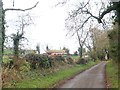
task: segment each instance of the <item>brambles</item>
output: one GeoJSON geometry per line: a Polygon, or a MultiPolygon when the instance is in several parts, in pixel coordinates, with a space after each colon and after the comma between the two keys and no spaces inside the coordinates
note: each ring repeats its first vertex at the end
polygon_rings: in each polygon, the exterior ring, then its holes
{"type": "Polygon", "coordinates": [[[30,63],[25,61],[20,67],[20,72],[28,72],[30,69],[30,63]]]}
{"type": "Polygon", "coordinates": [[[46,55],[36,54],[28,54],[24,57],[25,59],[25,60],[31,64],[31,69],[42,68],[48,68],[54,66],[54,62],[56,61],[61,62],[63,61],[64,63],[64,57],[60,56],[55,56],[51,57],[46,55]]]}
{"type": "Polygon", "coordinates": [[[68,63],[69,64],[73,64],[74,62],[72,58],[70,57],[66,57],[66,59],[68,63]]]}
{"type": "Polygon", "coordinates": [[[76,63],[79,64],[86,64],[88,60],[84,58],[79,58],[78,62],[76,63]]]}
{"type": "Polygon", "coordinates": [[[55,61],[60,61],[58,62],[64,61],[64,57],[57,55],[53,57],[55,61]]]}
{"type": "Polygon", "coordinates": [[[50,61],[48,57],[49,56],[37,54],[34,54],[30,53],[32,54],[28,54],[25,56],[25,60],[30,63],[31,69],[36,69],[38,67],[46,68],[50,66],[50,61]]]}

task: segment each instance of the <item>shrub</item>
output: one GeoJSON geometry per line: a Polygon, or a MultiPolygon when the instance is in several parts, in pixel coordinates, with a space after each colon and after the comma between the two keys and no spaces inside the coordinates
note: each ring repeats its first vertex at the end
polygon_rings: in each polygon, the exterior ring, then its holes
{"type": "Polygon", "coordinates": [[[54,55],[54,60],[59,61],[61,62],[65,60],[63,56],[57,55],[55,57],[54,55]]]}
{"type": "Polygon", "coordinates": [[[73,64],[74,62],[72,58],[70,57],[66,57],[66,59],[68,63],[69,64],[73,64]]]}
{"type": "Polygon", "coordinates": [[[28,54],[25,56],[25,60],[31,64],[31,68],[34,69],[36,69],[38,67],[43,68],[47,68],[52,66],[51,63],[52,58],[48,57],[47,55],[33,54],[28,54]]]}
{"type": "Polygon", "coordinates": [[[50,60],[48,56],[46,55],[38,55],[39,59],[37,60],[39,60],[38,64],[39,62],[39,67],[47,68],[50,67],[50,61],[48,60],[50,60]]]}
{"type": "Polygon", "coordinates": [[[13,64],[13,58],[9,57],[8,55],[4,55],[3,58],[2,64],[4,67],[8,67],[11,68],[13,64]]]}
{"type": "Polygon", "coordinates": [[[28,72],[30,69],[30,63],[25,61],[20,67],[20,71],[23,72],[28,72]]]}
{"type": "Polygon", "coordinates": [[[37,59],[36,54],[31,53],[26,55],[24,56],[26,57],[24,57],[26,61],[30,63],[30,67],[33,69],[36,69],[36,65],[38,57],[37,59]]]}
{"type": "Polygon", "coordinates": [[[76,63],[79,64],[86,64],[87,60],[86,60],[83,58],[79,58],[78,62],[76,63]]]}
{"type": "Polygon", "coordinates": [[[3,63],[5,64],[9,63],[9,57],[6,55],[4,55],[3,58],[3,63]]]}
{"type": "Polygon", "coordinates": [[[49,56],[48,59],[50,67],[52,67],[54,64],[54,58],[49,56]]]}

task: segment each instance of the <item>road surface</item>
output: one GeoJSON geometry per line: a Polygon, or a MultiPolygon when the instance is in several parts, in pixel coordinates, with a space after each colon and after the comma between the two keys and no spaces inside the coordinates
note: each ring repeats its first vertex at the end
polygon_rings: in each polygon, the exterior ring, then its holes
{"type": "Polygon", "coordinates": [[[106,62],[104,61],[103,61],[98,64],[83,72],[76,76],[72,79],[69,80],[62,85],[58,87],[60,88],[105,88],[105,77],[104,79],[105,73],[105,66],[106,62]]]}

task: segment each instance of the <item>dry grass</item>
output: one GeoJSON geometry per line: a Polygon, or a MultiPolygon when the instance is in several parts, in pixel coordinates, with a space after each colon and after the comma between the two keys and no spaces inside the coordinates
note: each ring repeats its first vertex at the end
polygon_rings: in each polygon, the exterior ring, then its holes
{"type": "Polygon", "coordinates": [[[22,77],[19,72],[15,69],[14,68],[10,69],[7,67],[6,68],[2,68],[2,87],[8,86],[7,87],[11,86],[11,81],[12,82],[14,82],[12,84],[16,84],[14,83],[18,82],[22,80],[22,77]]]}

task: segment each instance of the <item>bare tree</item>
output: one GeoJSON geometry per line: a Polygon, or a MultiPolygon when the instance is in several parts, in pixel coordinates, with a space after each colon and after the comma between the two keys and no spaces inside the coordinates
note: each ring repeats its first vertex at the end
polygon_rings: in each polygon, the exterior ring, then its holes
{"type": "Polygon", "coordinates": [[[80,38],[80,35],[77,30],[77,35],[80,48],[79,46],[80,51],[79,49],[80,54],[79,52],[80,57],[82,57],[83,51],[83,47],[87,38],[88,34],[88,31],[85,37],[82,36],[82,33],[80,38]]]}
{"type": "MultiPolygon", "coordinates": [[[[2,56],[3,56],[3,51],[4,51],[4,41],[5,41],[5,28],[4,25],[5,25],[5,14],[7,11],[28,11],[28,10],[31,10],[37,6],[39,2],[37,2],[33,7],[27,8],[26,9],[20,9],[20,8],[18,8],[16,9],[16,8],[6,8],[6,9],[3,9],[3,3],[2,0],[0,0],[0,19],[1,21],[0,21],[0,32],[1,34],[0,34],[0,38],[2,42],[2,44],[0,44],[0,46],[1,48],[0,48],[0,55],[1,55],[1,58],[0,59],[2,59],[2,56]]],[[[14,6],[14,0],[13,0],[13,6],[14,6]]],[[[2,60],[1,61],[2,61],[2,60]]]]}
{"type": "Polygon", "coordinates": [[[19,16],[19,20],[15,22],[19,23],[15,26],[17,26],[17,33],[12,34],[11,39],[12,37],[13,42],[14,52],[14,57],[17,59],[19,56],[19,46],[22,39],[26,39],[24,36],[25,32],[25,28],[30,25],[32,24],[32,20],[30,15],[29,14],[25,14],[27,15],[19,16]]]}
{"type": "Polygon", "coordinates": [[[23,33],[20,34],[18,31],[17,34],[12,34],[11,39],[13,39],[13,45],[14,49],[13,47],[14,53],[14,58],[17,59],[18,59],[19,55],[19,48],[20,40],[24,38],[23,35],[23,33]]]}
{"type": "MultiPolygon", "coordinates": [[[[85,18],[82,19],[84,19],[78,30],[82,30],[80,29],[86,25],[86,23],[87,23],[92,20],[95,20],[93,21],[97,20],[97,22],[102,24],[104,28],[104,26],[109,26],[110,23],[112,23],[112,21],[110,22],[111,19],[115,21],[118,25],[118,34],[119,36],[120,34],[120,0],[106,0],[107,2],[104,2],[105,0],[104,1],[102,0],[101,1],[101,2],[98,1],[93,5],[93,0],[86,0],[88,1],[84,0],[86,1],[80,1],[79,5],[73,10],[71,11],[68,18],[72,19],[78,17],[78,16],[82,16],[86,15],[85,18]],[[94,7],[92,6],[97,7],[97,10],[96,8],[95,13],[91,10],[95,8],[91,8],[94,7]],[[107,15],[107,14],[109,14],[108,18],[107,15]],[[108,24],[108,25],[105,24],[109,23],[108,24]],[[95,5],[96,3],[96,6],[95,5]]],[[[120,54],[120,50],[116,51],[120,54]]],[[[120,35],[118,38],[118,40],[119,40],[120,40],[120,35]]],[[[115,48],[120,48],[120,46],[119,44],[118,47],[115,48]]],[[[120,55],[117,57],[120,58],[120,55]]],[[[120,41],[119,41],[117,42],[120,42],[120,41]]]]}
{"type": "Polygon", "coordinates": [[[99,1],[94,2],[94,1],[89,0],[87,1],[81,1],[79,2],[79,6],[75,5],[77,6],[76,9],[71,11],[70,16],[72,18],[73,18],[81,14],[83,15],[86,14],[89,16],[85,18],[87,19],[85,20],[84,20],[83,24],[80,26],[84,26],[85,23],[92,18],[92,19],[96,19],[98,22],[99,23],[103,23],[104,24],[105,19],[103,18],[106,14],[110,13],[110,12],[115,10],[115,14],[114,18],[118,13],[119,15],[119,10],[118,9],[120,6],[119,5],[119,1],[117,2],[113,2],[109,0],[106,0],[105,2],[102,0],[98,2],[99,1]],[[98,10],[97,9],[95,16],[92,12],[92,7],[93,5],[95,9],[95,4],[96,6],[98,10]]]}
{"type": "Polygon", "coordinates": [[[88,27],[84,27],[80,28],[82,23],[80,23],[84,20],[78,16],[79,17],[71,18],[70,17],[66,19],[66,23],[65,26],[66,24],[66,29],[69,31],[68,34],[72,34],[72,36],[76,35],[77,37],[77,39],[79,43],[79,53],[80,57],[82,57],[83,51],[83,46],[84,46],[86,42],[86,38],[87,39],[89,35],[88,36],[89,32],[89,28],[88,27]]]}

